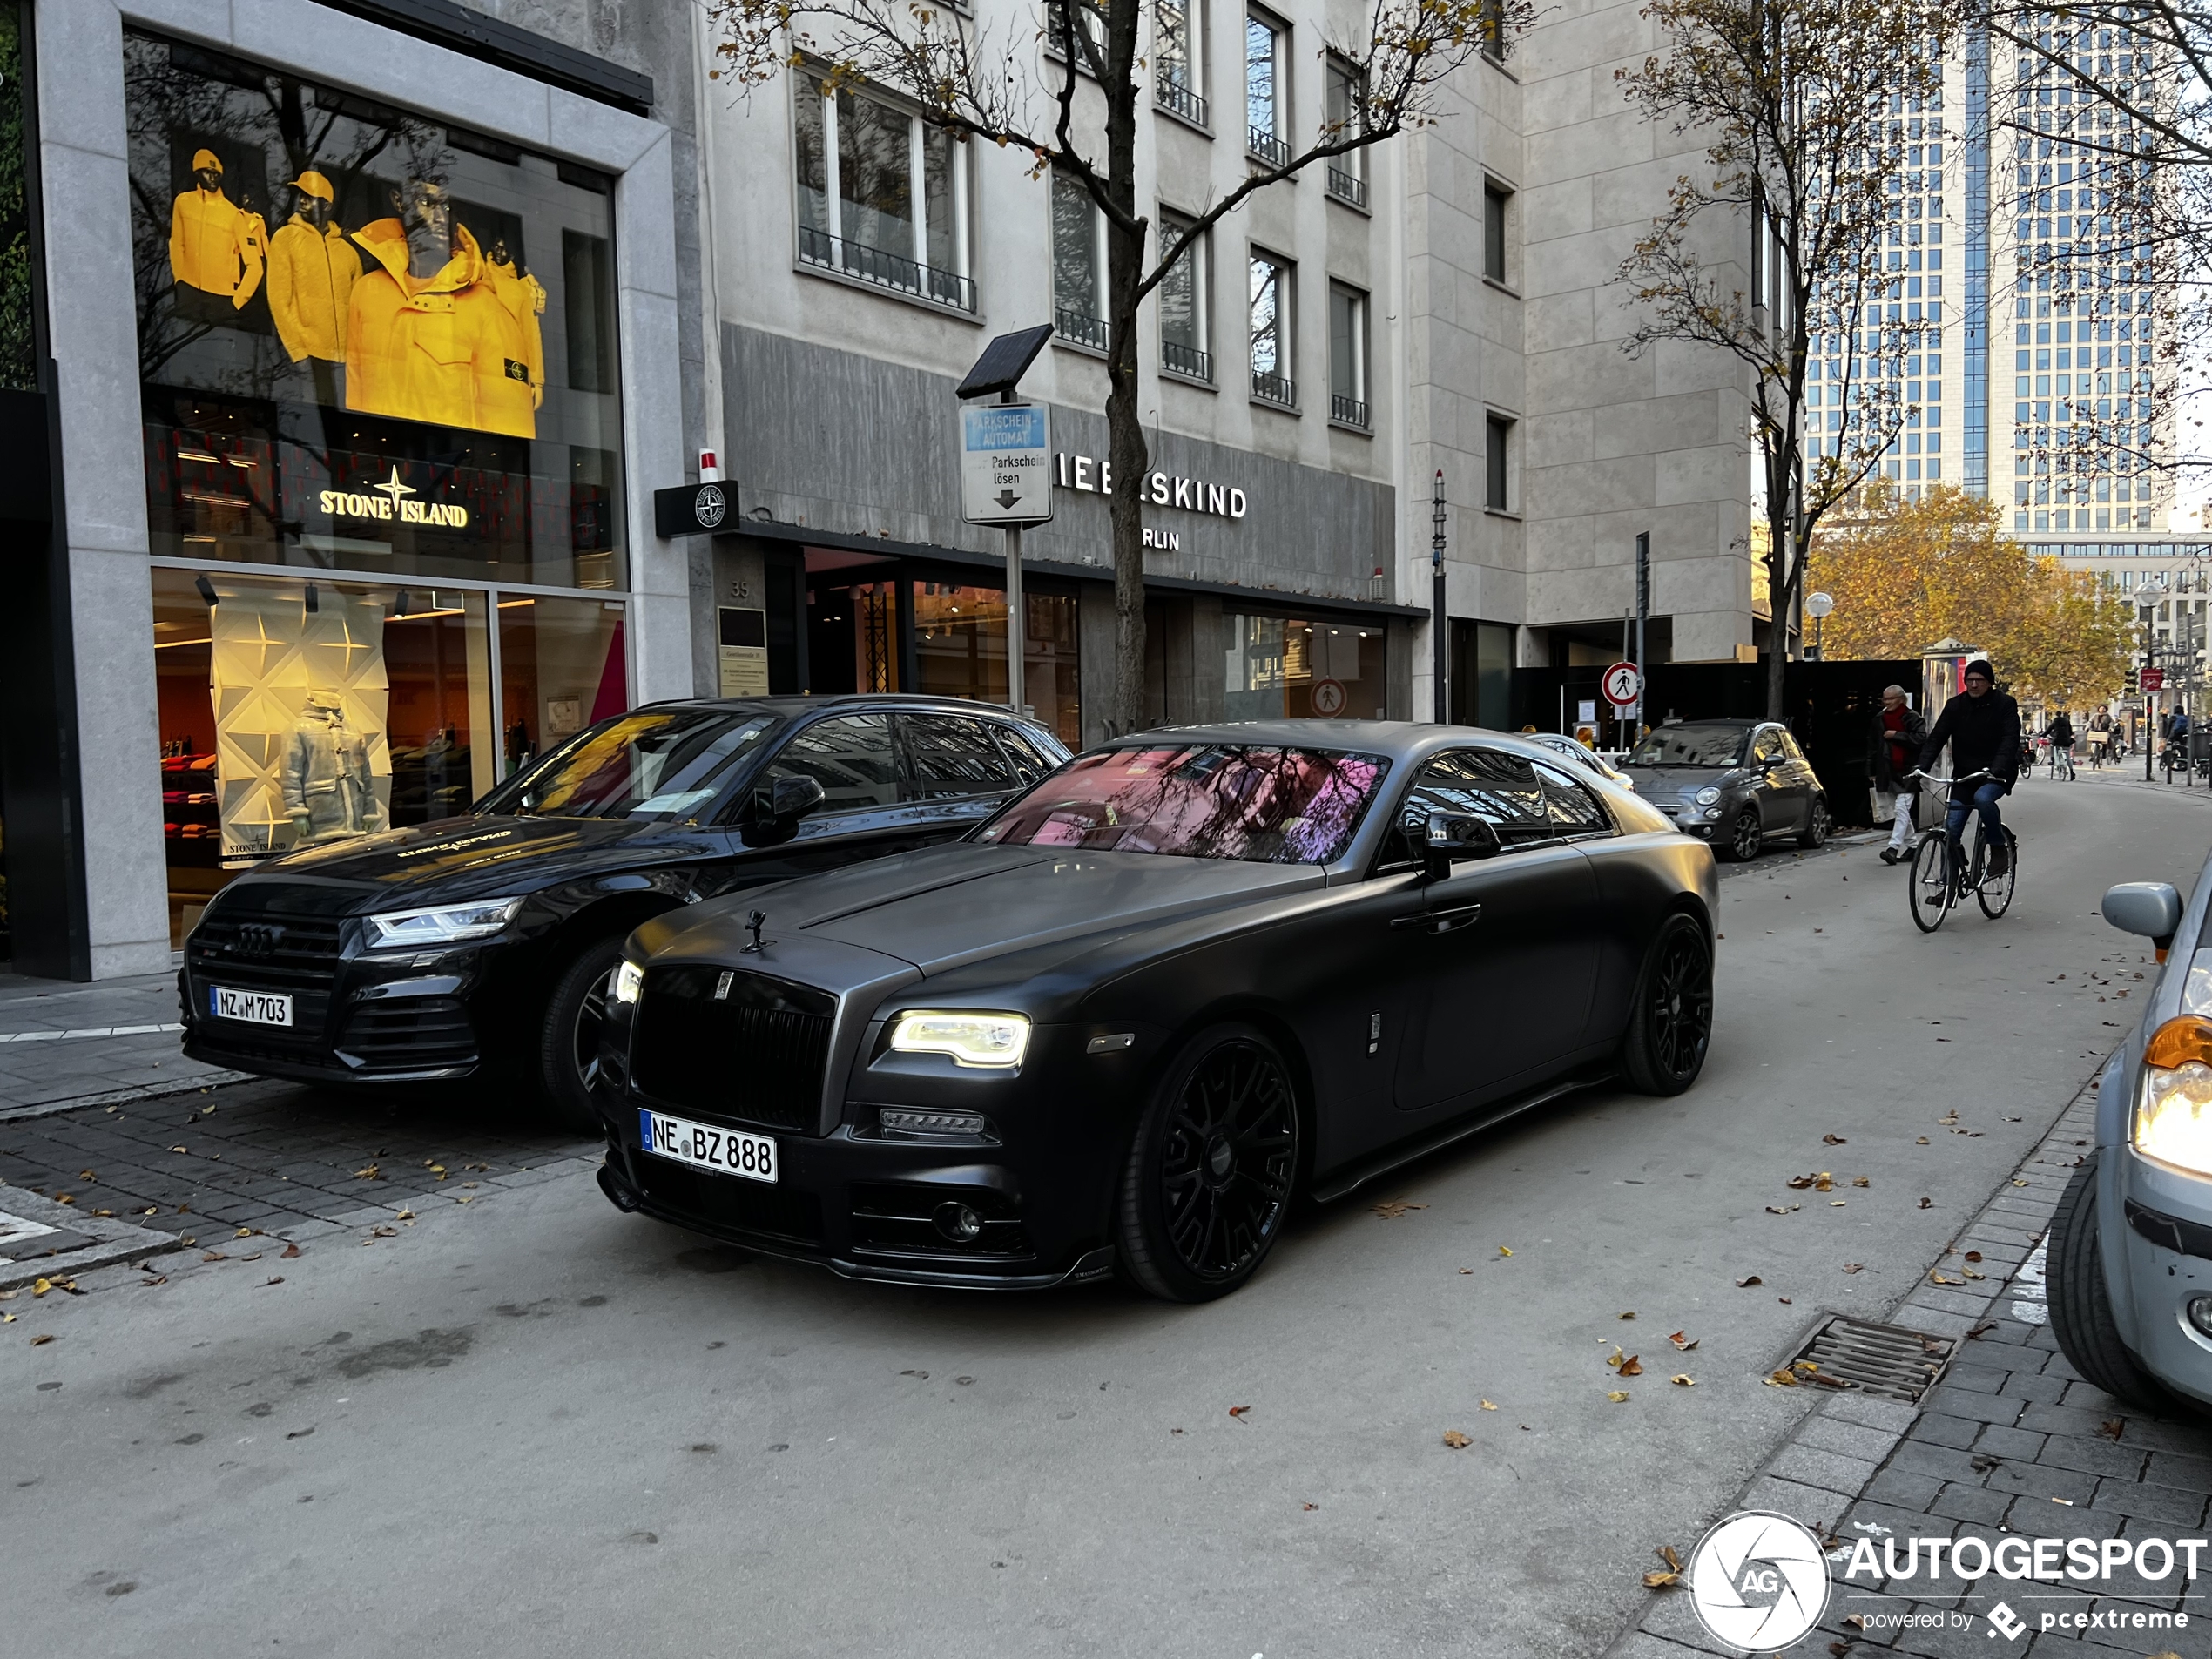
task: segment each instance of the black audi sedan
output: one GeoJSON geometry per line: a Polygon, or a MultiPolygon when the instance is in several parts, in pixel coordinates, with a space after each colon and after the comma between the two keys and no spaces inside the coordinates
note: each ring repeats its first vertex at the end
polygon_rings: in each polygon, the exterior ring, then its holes
{"type": "Polygon", "coordinates": [[[1266,1256],[1294,1192],[1340,1197],[1407,1160],[1575,1088],[1618,1076],[1644,1092],[1677,1094],[1700,1075],[1711,1031],[1716,877],[1710,850],[1626,791],[1517,738],[1427,725],[1275,721],[1146,732],[1082,754],[960,840],[705,904],[641,926],[622,954],[604,1022],[600,1098],[610,1147],[599,1181],[617,1206],[853,1277],[946,1285],[1035,1287],[1122,1272],[1156,1296],[1197,1302],[1237,1288],[1266,1256]]]}
{"type": "Polygon", "coordinates": [[[591,1098],[606,987],[626,935],[643,921],[715,896],[925,846],[964,833],[1066,760],[1069,752],[1045,729],[983,705],[909,695],[662,702],[613,717],[579,733],[493,791],[468,815],[307,849],[260,865],[221,890],[188,938],[179,985],[187,1055],[239,1070],[314,1082],[388,1085],[489,1075],[532,1086],[559,1121],[597,1129],[591,1098]]]}

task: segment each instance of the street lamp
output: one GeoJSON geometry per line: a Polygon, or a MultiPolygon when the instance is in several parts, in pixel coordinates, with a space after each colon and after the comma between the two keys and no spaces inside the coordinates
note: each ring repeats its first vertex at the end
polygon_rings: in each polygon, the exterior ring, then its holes
{"type": "MultiPolygon", "coordinates": [[[[2136,590],[2135,600],[2139,611],[2142,633],[2142,667],[2147,670],[2155,665],[2155,613],[2158,602],[2165,597],[2168,591],[2162,580],[2155,577],[2136,590]]],[[[2147,683],[2141,687],[2143,702],[2143,741],[2145,782],[2153,781],[2153,753],[2157,742],[2156,696],[2147,683]]]]}
{"type": "Polygon", "coordinates": [[[1816,640],[1811,654],[1813,660],[1824,660],[1823,641],[1824,637],[1824,618],[1834,608],[1833,597],[1824,591],[1817,591],[1806,596],[1804,610],[1816,620],[1816,640]]]}

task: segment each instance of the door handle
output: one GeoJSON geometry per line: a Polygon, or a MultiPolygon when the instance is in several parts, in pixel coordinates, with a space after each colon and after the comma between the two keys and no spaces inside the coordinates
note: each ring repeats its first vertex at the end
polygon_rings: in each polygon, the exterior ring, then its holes
{"type": "Polygon", "coordinates": [[[1420,912],[1393,918],[1389,925],[1394,929],[1418,929],[1432,934],[1442,934],[1467,926],[1480,919],[1482,905],[1478,902],[1450,908],[1420,912]]]}

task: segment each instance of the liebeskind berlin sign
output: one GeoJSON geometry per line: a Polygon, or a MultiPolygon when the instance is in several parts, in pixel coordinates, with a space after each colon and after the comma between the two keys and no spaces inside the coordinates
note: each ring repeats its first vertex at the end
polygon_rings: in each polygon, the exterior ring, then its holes
{"type": "MultiPolygon", "coordinates": [[[[1139,499],[1150,504],[1240,520],[1246,516],[1248,502],[1244,489],[1200,480],[1172,475],[1157,469],[1146,475],[1139,491],[1139,499]]],[[[1055,456],[1055,480],[1061,488],[1105,495],[1112,494],[1112,462],[1083,455],[1059,452],[1055,456]]]]}

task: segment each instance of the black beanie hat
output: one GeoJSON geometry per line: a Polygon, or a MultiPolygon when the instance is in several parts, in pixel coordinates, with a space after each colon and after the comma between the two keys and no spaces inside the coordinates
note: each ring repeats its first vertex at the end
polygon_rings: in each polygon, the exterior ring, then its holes
{"type": "Polygon", "coordinates": [[[1961,678],[1979,675],[1987,679],[1993,688],[1998,681],[1993,664],[1986,658],[1977,658],[1968,662],[1962,673],[1961,678]]]}

